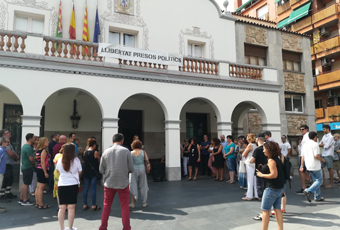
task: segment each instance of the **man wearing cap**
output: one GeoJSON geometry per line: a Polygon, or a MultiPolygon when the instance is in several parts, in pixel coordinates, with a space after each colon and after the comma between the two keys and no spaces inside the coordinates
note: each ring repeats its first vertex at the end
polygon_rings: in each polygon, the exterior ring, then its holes
{"type": "Polygon", "coordinates": [[[340,177],[340,134],[337,133],[333,135],[335,143],[334,146],[334,151],[333,164],[333,168],[334,172],[336,172],[338,176],[339,179],[340,177]]]}

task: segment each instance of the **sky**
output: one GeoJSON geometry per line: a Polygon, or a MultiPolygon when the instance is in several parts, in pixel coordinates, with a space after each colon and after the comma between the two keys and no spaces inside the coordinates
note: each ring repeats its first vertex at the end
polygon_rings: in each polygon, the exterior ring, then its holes
{"type": "MultiPolygon", "coordinates": [[[[228,11],[233,12],[234,10],[234,0],[227,0],[229,1],[228,10],[228,11]]],[[[216,0],[216,2],[220,5],[221,9],[224,9],[223,4],[225,0],[216,0]]]]}

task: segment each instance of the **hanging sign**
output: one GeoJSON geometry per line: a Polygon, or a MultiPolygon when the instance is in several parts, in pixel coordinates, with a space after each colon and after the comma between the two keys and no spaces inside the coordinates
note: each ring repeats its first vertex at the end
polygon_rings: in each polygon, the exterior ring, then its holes
{"type": "Polygon", "coordinates": [[[151,51],[147,50],[143,50],[130,47],[124,47],[116,44],[100,43],[98,51],[98,56],[103,57],[107,57],[120,59],[125,60],[143,62],[152,63],[165,65],[176,66],[183,66],[183,56],[178,54],[174,54],[158,52],[151,51]]]}

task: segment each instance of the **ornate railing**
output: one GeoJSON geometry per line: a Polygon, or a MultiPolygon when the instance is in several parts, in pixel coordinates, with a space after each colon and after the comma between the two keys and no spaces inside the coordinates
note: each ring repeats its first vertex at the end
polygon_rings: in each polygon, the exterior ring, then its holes
{"type": "Polygon", "coordinates": [[[230,64],[229,67],[229,75],[230,77],[243,78],[259,80],[262,80],[262,74],[263,68],[253,67],[248,66],[234,65],[230,64]]]}
{"type": "Polygon", "coordinates": [[[185,72],[196,73],[206,74],[213,75],[218,75],[218,69],[219,63],[217,62],[204,60],[191,58],[184,58],[183,61],[183,67],[179,67],[179,71],[185,72]]]}
{"type": "Polygon", "coordinates": [[[132,66],[148,68],[159,69],[167,70],[169,68],[167,67],[169,66],[160,64],[144,62],[128,60],[119,59],[119,64],[123,65],[132,66]]]}
{"type": "Polygon", "coordinates": [[[26,34],[20,33],[13,31],[9,31],[1,30],[0,33],[0,51],[12,52],[16,52],[25,53],[25,47],[26,49],[25,40],[27,37],[27,35],[26,34]]]}

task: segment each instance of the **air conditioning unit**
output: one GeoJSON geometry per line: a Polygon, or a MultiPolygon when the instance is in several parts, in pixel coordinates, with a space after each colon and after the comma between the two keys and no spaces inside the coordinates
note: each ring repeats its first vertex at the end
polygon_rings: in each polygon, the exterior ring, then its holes
{"type": "Polygon", "coordinates": [[[331,65],[331,61],[330,60],[326,58],[322,58],[321,60],[322,64],[322,66],[326,67],[324,66],[330,66],[331,65]]]}
{"type": "Polygon", "coordinates": [[[281,4],[282,6],[285,2],[285,0],[281,0],[281,4]]]}
{"type": "Polygon", "coordinates": [[[320,34],[323,36],[328,36],[329,34],[329,30],[324,27],[323,26],[320,30],[320,34]]]}
{"type": "Polygon", "coordinates": [[[327,91],[327,96],[328,98],[332,98],[336,96],[336,92],[331,90],[327,91]]]}

